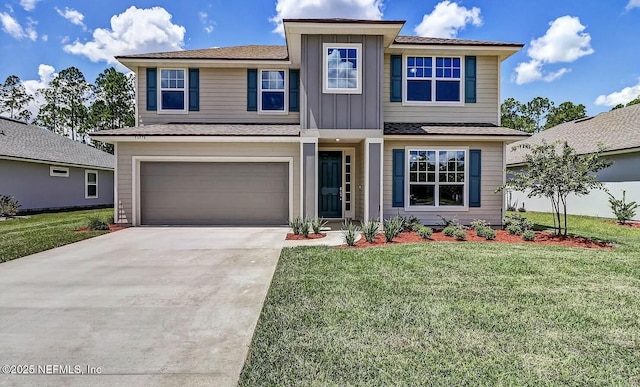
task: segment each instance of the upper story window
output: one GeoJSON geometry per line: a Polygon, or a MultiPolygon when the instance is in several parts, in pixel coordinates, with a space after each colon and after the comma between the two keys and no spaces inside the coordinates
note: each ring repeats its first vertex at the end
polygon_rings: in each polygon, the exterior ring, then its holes
{"type": "Polygon", "coordinates": [[[260,90],[259,95],[260,99],[259,104],[261,112],[280,112],[285,113],[287,104],[286,81],[286,76],[287,72],[284,70],[261,70],[260,75],[260,90]]]}
{"type": "Polygon", "coordinates": [[[323,63],[324,67],[323,86],[323,93],[362,94],[362,44],[344,43],[337,44],[329,43],[323,43],[323,63]]]}
{"type": "Polygon", "coordinates": [[[160,103],[159,110],[164,111],[179,112],[186,111],[187,103],[187,94],[186,69],[160,69],[160,103]]]}
{"type": "Polygon", "coordinates": [[[405,96],[404,101],[410,103],[462,103],[462,61],[460,57],[407,56],[405,59],[405,96]]]}

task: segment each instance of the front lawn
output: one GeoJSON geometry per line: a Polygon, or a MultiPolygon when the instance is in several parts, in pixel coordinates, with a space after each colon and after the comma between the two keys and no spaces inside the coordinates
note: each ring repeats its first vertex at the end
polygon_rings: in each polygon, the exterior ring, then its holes
{"type": "Polygon", "coordinates": [[[90,216],[100,215],[105,221],[113,213],[113,209],[100,209],[57,213],[41,214],[0,221],[0,263],[60,246],[101,235],[108,231],[75,232],[76,229],[86,227],[90,216]]]}
{"type": "MultiPolygon", "coordinates": [[[[537,385],[541,384],[638,385],[640,381],[640,229],[623,228],[594,218],[571,217],[569,231],[577,235],[613,241],[617,245],[614,250],[591,250],[537,245],[472,243],[422,243],[367,249],[297,248],[283,250],[240,380],[240,385],[537,385]]],[[[550,225],[552,217],[546,214],[525,214],[541,226],[550,225]]]]}

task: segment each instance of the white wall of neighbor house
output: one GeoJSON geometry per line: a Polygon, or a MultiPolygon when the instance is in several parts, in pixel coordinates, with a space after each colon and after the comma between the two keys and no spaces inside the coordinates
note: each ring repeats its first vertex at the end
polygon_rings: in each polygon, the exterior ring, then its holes
{"type": "Polygon", "coordinates": [[[132,223],[134,218],[133,213],[133,197],[132,160],[133,156],[171,156],[194,157],[238,157],[238,161],[250,157],[272,157],[276,158],[289,157],[293,158],[293,216],[300,214],[300,146],[299,142],[276,143],[272,142],[266,143],[213,143],[209,142],[197,143],[145,142],[119,142],[117,148],[117,190],[118,222],[123,223],[132,223]]]}

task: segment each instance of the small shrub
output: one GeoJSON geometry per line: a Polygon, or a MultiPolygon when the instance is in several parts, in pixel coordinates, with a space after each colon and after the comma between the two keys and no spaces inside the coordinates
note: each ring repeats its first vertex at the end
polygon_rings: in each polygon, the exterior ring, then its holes
{"type": "Polygon", "coordinates": [[[466,240],[467,236],[466,231],[462,229],[456,229],[453,235],[455,239],[459,241],[463,241],[466,240]]]}
{"type": "Polygon", "coordinates": [[[446,226],[442,231],[442,233],[446,236],[453,237],[456,231],[460,229],[453,226],[446,226]]]}
{"type": "Polygon", "coordinates": [[[418,235],[424,239],[431,239],[431,237],[433,233],[433,229],[429,227],[423,226],[419,226],[416,231],[418,235]]]}
{"type": "Polygon", "coordinates": [[[87,227],[94,231],[107,230],[109,230],[109,225],[100,218],[100,217],[96,215],[88,218],[88,223],[87,227]]]}
{"type": "Polygon", "coordinates": [[[107,219],[107,223],[110,225],[114,225],[115,224],[115,220],[113,215],[110,215],[107,219]]]}
{"type": "Polygon", "coordinates": [[[488,227],[484,229],[483,233],[483,237],[487,240],[494,240],[496,237],[496,231],[493,229],[488,227]]]}
{"type": "Polygon", "coordinates": [[[359,227],[354,224],[350,221],[346,220],[343,224],[342,229],[343,239],[348,246],[354,246],[360,231],[359,227]]]}
{"type": "Polygon", "coordinates": [[[523,202],[522,207],[518,208],[517,211],[521,213],[525,213],[526,211],[525,206],[524,208],[524,204],[523,202]]]}
{"type": "Polygon", "coordinates": [[[622,199],[616,199],[612,194],[608,193],[609,197],[609,201],[610,207],[617,219],[620,224],[624,224],[635,216],[637,208],[640,207],[640,204],[638,204],[634,201],[627,203],[626,200],[626,191],[622,190],[622,199]]]}
{"type": "Polygon", "coordinates": [[[312,220],[308,218],[305,218],[302,222],[300,228],[300,233],[304,238],[308,238],[309,233],[311,232],[312,226],[312,220]]]}
{"type": "Polygon", "coordinates": [[[416,216],[412,215],[411,216],[403,218],[403,230],[406,231],[415,231],[421,226],[422,226],[421,222],[416,216]]]}
{"type": "Polygon", "coordinates": [[[521,235],[523,232],[522,228],[518,225],[514,224],[509,224],[506,228],[506,230],[509,234],[514,235],[521,235]]]}
{"type": "Polygon", "coordinates": [[[438,223],[438,225],[442,227],[443,229],[451,226],[456,228],[458,229],[462,229],[462,227],[459,223],[457,219],[457,218],[448,219],[440,215],[438,215],[441,219],[438,223]]]}
{"type": "Polygon", "coordinates": [[[491,228],[487,226],[483,227],[481,227],[475,228],[476,234],[479,237],[485,237],[486,234],[488,230],[492,229],[491,228]]]}
{"type": "Polygon", "coordinates": [[[362,232],[367,242],[372,243],[376,237],[379,233],[379,222],[375,220],[371,220],[369,221],[364,223],[362,227],[362,232]]]}
{"type": "Polygon", "coordinates": [[[303,222],[304,222],[302,218],[300,217],[296,217],[289,222],[289,226],[291,227],[293,234],[298,235],[300,235],[303,222]]]}
{"type": "Polygon", "coordinates": [[[21,205],[19,203],[16,199],[11,196],[4,195],[0,195],[0,217],[15,217],[21,205]]]}
{"type": "Polygon", "coordinates": [[[321,230],[327,225],[327,220],[326,222],[323,218],[319,218],[317,217],[312,219],[311,224],[312,229],[314,234],[320,234],[321,230]]]}
{"type": "Polygon", "coordinates": [[[488,227],[491,225],[485,220],[481,219],[477,219],[473,221],[472,221],[470,225],[472,226],[470,227],[476,231],[478,231],[479,229],[483,229],[488,227]]]}
{"type": "Polygon", "coordinates": [[[522,239],[526,241],[535,241],[535,232],[532,230],[528,230],[522,233],[522,239]]]}
{"type": "Polygon", "coordinates": [[[513,193],[510,191],[508,191],[507,194],[507,211],[514,212],[516,211],[518,204],[518,200],[512,201],[513,197],[513,193]]]}
{"type": "Polygon", "coordinates": [[[383,227],[386,242],[390,242],[402,232],[404,223],[404,218],[397,216],[392,218],[385,221],[383,227]]]}
{"type": "Polygon", "coordinates": [[[518,226],[522,232],[533,229],[533,222],[526,218],[518,214],[510,214],[504,217],[504,222],[505,226],[514,225],[518,226]]]}

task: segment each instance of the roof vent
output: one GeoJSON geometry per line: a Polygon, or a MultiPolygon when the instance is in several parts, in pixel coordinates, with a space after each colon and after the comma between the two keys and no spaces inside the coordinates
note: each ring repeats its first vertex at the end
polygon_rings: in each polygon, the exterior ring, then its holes
{"type": "Polygon", "coordinates": [[[596,117],[592,116],[590,117],[588,117],[580,119],[574,121],[574,123],[579,123],[587,121],[592,119],[596,117]]]}

